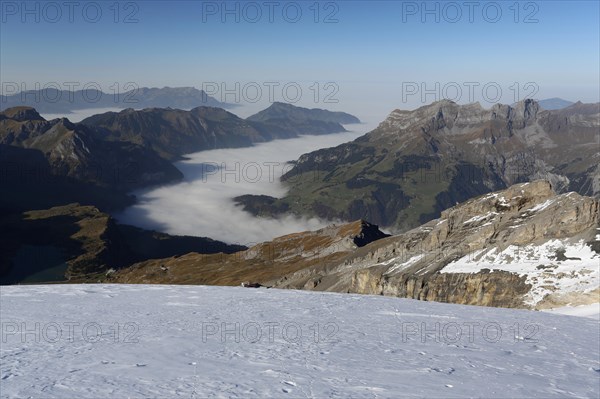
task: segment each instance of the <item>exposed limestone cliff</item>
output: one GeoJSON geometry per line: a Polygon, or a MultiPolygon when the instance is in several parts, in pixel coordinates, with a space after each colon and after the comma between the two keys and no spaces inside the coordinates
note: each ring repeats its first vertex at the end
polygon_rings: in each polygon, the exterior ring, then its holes
{"type": "Polygon", "coordinates": [[[478,305],[516,307],[535,307],[551,295],[556,303],[566,303],[559,299],[561,291],[586,293],[598,288],[600,273],[600,211],[598,200],[573,193],[556,195],[547,181],[537,181],[513,186],[506,190],[479,197],[442,212],[442,217],[406,233],[378,241],[356,251],[335,267],[328,267],[324,275],[312,276],[309,283],[303,276],[289,276],[275,283],[284,287],[400,296],[418,299],[478,305]]]}

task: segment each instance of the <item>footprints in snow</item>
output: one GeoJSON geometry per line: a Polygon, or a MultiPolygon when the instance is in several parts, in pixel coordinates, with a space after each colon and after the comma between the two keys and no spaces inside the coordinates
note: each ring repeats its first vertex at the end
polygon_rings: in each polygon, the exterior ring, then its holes
{"type": "MultiPolygon", "coordinates": [[[[282,383],[290,387],[295,387],[298,385],[294,382],[290,381],[285,381],[285,379],[282,383]]],[[[283,387],[285,388],[282,388],[282,391],[286,393],[291,393],[292,391],[292,389],[287,387],[283,387]]]]}

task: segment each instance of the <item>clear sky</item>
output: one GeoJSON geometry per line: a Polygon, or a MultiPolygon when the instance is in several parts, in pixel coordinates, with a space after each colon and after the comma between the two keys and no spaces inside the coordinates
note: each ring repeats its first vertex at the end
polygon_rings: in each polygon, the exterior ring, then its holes
{"type": "Polygon", "coordinates": [[[35,84],[74,82],[84,83],[95,82],[106,92],[130,82],[143,86],[194,86],[201,89],[207,82],[224,83],[230,88],[254,82],[263,87],[261,102],[267,95],[269,82],[278,82],[274,99],[282,100],[281,87],[291,82],[297,83],[303,91],[299,104],[322,103],[327,95],[341,102],[327,108],[344,108],[342,104],[380,104],[387,109],[410,108],[444,97],[450,97],[464,103],[470,100],[494,99],[497,88],[502,90],[501,102],[513,103],[532,92],[535,98],[559,97],[587,102],[599,102],[600,72],[600,10],[598,1],[459,1],[455,2],[351,1],[324,2],[306,1],[211,2],[191,1],[80,2],[72,7],[62,2],[40,2],[2,1],[0,40],[0,79],[5,89],[5,82],[24,83],[27,89],[33,89],[35,84]],[[428,89],[432,92],[423,98],[423,89],[428,89]]]}

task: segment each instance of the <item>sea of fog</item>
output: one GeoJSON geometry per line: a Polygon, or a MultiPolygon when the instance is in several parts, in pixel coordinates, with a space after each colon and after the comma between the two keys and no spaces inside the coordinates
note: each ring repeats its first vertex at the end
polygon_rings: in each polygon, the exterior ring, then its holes
{"type": "MultiPolygon", "coordinates": [[[[290,233],[317,229],[339,221],[323,220],[315,218],[301,218],[290,215],[276,219],[255,217],[234,203],[233,198],[245,194],[259,194],[282,198],[286,193],[286,189],[280,181],[280,177],[292,168],[290,161],[297,160],[300,155],[322,148],[332,147],[355,139],[376,127],[393,108],[371,107],[372,113],[355,104],[347,104],[348,109],[339,105],[332,107],[309,103],[296,105],[312,108],[316,107],[351,112],[364,122],[345,126],[348,132],[316,136],[307,135],[298,138],[261,143],[248,148],[211,150],[188,154],[185,161],[177,162],[176,166],[184,175],[183,181],[175,184],[136,191],[137,204],[113,215],[119,222],[176,235],[204,236],[230,243],[236,243],[248,246],[290,233]]],[[[41,114],[48,120],[65,117],[74,122],[78,122],[92,115],[111,111],[118,112],[120,108],[94,108],[74,111],[69,114],[41,114]]],[[[243,118],[269,107],[269,103],[239,104],[227,110],[243,118]]]]}
{"type": "Polygon", "coordinates": [[[66,114],[62,113],[58,114],[50,113],[42,113],[40,114],[44,119],[49,120],[66,117],[70,121],[76,123],[80,122],[85,119],[93,115],[109,112],[118,112],[122,110],[121,108],[108,107],[110,108],[92,108],[79,110],[75,110],[70,113],[66,114]]]}
{"type": "Polygon", "coordinates": [[[261,143],[249,148],[209,150],[186,155],[187,160],[175,163],[184,175],[184,180],[180,183],[134,192],[138,200],[136,204],[114,215],[119,222],[177,235],[204,236],[230,243],[236,243],[248,246],[290,233],[318,229],[333,221],[287,216],[277,219],[255,217],[234,203],[233,197],[246,194],[262,194],[277,197],[285,196],[286,191],[279,178],[292,167],[289,162],[297,159],[300,155],[317,149],[331,147],[353,140],[374,128],[377,123],[364,123],[345,126],[348,132],[318,136],[303,136],[298,138],[261,143]]]}

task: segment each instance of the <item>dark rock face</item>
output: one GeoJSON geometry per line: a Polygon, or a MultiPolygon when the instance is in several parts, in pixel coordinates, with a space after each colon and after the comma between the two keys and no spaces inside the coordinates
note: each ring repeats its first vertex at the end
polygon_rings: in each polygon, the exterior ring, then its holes
{"type": "Polygon", "coordinates": [[[517,308],[525,308],[522,297],[530,291],[531,286],[525,282],[526,278],[504,271],[498,271],[487,273],[466,274],[462,273],[446,274],[437,274],[422,277],[409,274],[403,274],[391,277],[378,274],[384,271],[375,267],[355,272],[348,292],[356,293],[394,296],[422,300],[482,306],[517,308]]]}
{"type": "Polygon", "coordinates": [[[2,191],[0,198],[0,216],[4,217],[13,212],[21,212],[33,209],[44,209],[75,201],[87,205],[94,205],[102,209],[119,209],[132,204],[134,199],[123,191],[117,190],[111,187],[99,185],[92,182],[85,182],[72,177],[53,167],[42,151],[38,150],[0,144],[0,187],[2,191]]]}
{"type": "MultiPolygon", "coordinates": [[[[30,108],[8,109],[2,113],[4,119],[0,120],[0,144],[4,144],[39,151],[45,158],[53,175],[71,178],[83,182],[125,191],[153,184],[162,184],[182,178],[181,174],[173,165],[157,156],[153,151],[131,143],[106,141],[100,138],[98,132],[86,126],[72,123],[64,118],[46,122],[36,111],[30,108]]],[[[28,162],[25,158],[22,162],[28,162]]]]}
{"type": "Polygon", "coordinates": [[[381,239],[389,236],[389,234],[384,233],[379,230],[378,226],[362,220],[360,222],[361,226],[357,234],[354,235],[353,240],[357,247],[362,247],[370,243],[381,239]]]}

